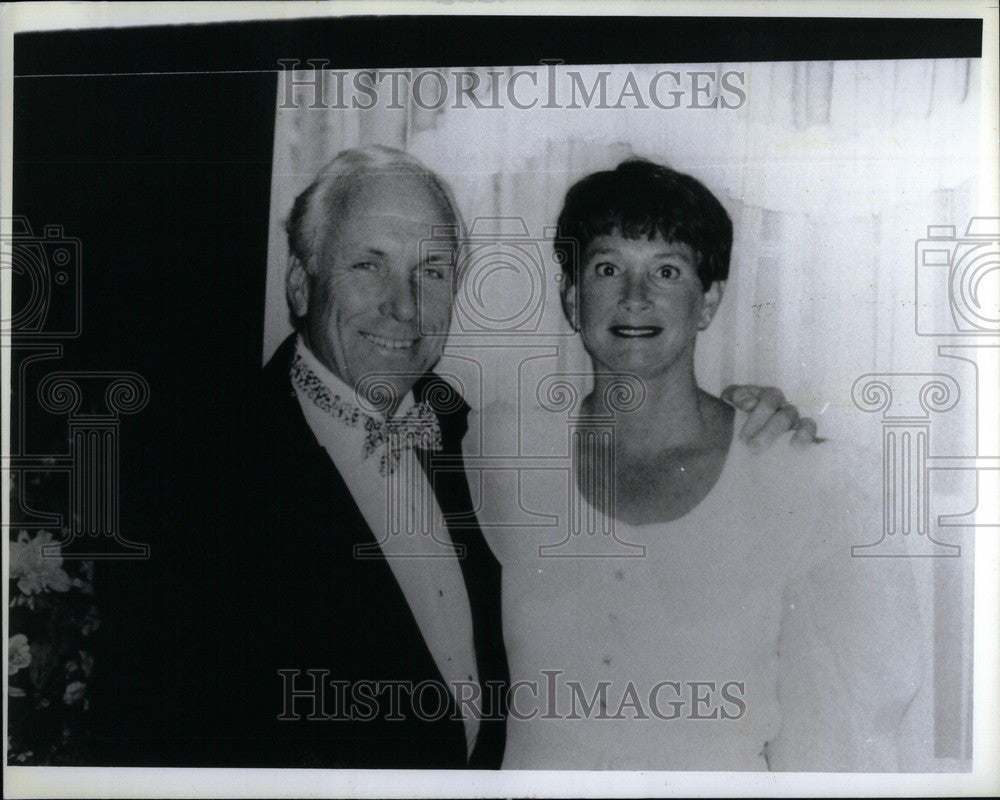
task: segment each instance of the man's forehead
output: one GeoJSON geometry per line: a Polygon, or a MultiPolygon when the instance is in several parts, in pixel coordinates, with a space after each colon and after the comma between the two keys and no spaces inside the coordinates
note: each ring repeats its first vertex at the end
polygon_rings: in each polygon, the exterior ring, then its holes
{"type": "Polygon", "coordinates": [[[428,176],[411,173],[375,173],[355,181],[346,194],[346,206],[375,207],[394,209],[403,209],[409,214],[420,211],[450,214],[449,204],[440,190],[428,176]]]}
{"type": "Polygon", "coordinates": [[[445,199],[426,181],[417,176],[383,175],[353,187],[341,204],[335,220],[348,232],[353,228],[376,228],[380,226],[392,231],[404,230],[409,231],[417,230],[428,237],[436,234],[435,230],[453,222],[453,212],[445,199]]]}
{"type": "Polygon", "coordinates": [[[328,240],[346,243],[373,240],[403,240],[417,242],[427,241],[442,244],[446,243],[457,244],[458,238],[455,226],[447,225],[442,218],[435,219],[426,214],[422,215],[410,215],[384,212],[373,208],[370,212],[349,215],[333,220],[329,229],[328,240]]]}
{"type": "Polygon", "coordinates": [[[436,260],[455,259],[458,248],[457,226],[444,224],[442,220],[432,220],[404,215],[374,212],[363,214],[351,215],[333,221],[328,228],[321,248],[330,256],[340,250],[379,256],[394,253],[404,254],[408,257],[427,256],[436,260]]]}

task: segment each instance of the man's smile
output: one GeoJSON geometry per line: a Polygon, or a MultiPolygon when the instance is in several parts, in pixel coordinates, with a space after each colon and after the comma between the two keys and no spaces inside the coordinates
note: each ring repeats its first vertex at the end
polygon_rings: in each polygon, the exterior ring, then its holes
{"type": "Polygon", "coordinates": [[[362,337],[376,345],[382,348],[392,350],[404,350],[411,349],[419,339],[399,339],[383,337],[364,331],[359,331],[362,337]]]}
{"type": "Polygon", "coordinates": [[[641,326],[613,325],[609,329],[612,334],[621,338],[651,338],[660,334],[664,328],[657,326],[641,326]]]}

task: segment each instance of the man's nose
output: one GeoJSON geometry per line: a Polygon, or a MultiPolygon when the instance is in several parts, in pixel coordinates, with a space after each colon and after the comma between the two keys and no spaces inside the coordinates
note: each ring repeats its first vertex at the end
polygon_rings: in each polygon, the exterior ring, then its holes
{"type": "Polygon", "coordinates": [[[388,293],[381,306],[380,310],[383,315],[390,316],[399,321],[406,322],[412,322],[418,315],[419,299],[417,295],[418,289],[417,285],[408,278],[399,277],[394,280],[388,288],[388,293]]]}
{"type": "Polygon", "coordinates": [[[624,278],[621,298],[620,303],[625,310],[634,311],[643,310],[649,307],[649,299],[645,282],[643,276],[638,276],[627,274],[624,278]]]}

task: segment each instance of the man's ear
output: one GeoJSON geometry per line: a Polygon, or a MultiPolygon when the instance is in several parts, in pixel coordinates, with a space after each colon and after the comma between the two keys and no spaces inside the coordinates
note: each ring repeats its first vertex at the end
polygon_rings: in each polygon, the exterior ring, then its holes
{"type": "Polygon", "coordinates": [[[286,275],[286,295],[289,307],[295,317],[300,318],[305,316],[308,310],[309,292],[309,275],[305,267],[299,259],[294,256],[290,256],[288,269],[286,275]]]}
{"type": "Polygon", "coordinates": [[[703,303],[698,328],[700,330],[704,330],[708,328],[721,302],[724,293],[725,285],[725,281],[714,281],[706,291],[703,296],[703,303]]]}
{"type": "Polygon", "coordinates": [[[567,320],[574,331],[579,331],[577,302],[578,288],[578,281],[570,281],[565,274],[561,274],[561,280],[560,296],[562,309],[567,320]]]}

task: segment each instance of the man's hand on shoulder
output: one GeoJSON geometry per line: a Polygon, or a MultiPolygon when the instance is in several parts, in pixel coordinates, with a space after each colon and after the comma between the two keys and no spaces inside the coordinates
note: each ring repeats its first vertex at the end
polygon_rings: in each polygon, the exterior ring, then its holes
{"type": "Polygon", "coordinates": [[[803,447],[823,441],[816,436],[817,426],[812,418],[801,416],[796,406],[786,400],[784,393],[778,388],[753,385],[730,385],[721,394],[722,400],[748,415],[738,434],[742,440],[757,449],[767,449],[787,432],[792,431],[792,445],[803,447]]]}

